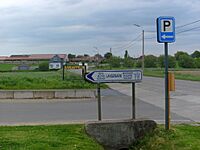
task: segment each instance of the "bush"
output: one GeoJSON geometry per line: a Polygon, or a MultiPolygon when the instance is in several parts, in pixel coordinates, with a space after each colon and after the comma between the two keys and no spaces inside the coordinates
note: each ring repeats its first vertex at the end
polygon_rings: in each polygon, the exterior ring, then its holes
{"type": "Polygon", "coordinates": [[[47,62],[42,62],[44,63],[40,63],[39,66],[39,70],[42,71],[48,71],[49,69],[49,63],[47,62]]]}

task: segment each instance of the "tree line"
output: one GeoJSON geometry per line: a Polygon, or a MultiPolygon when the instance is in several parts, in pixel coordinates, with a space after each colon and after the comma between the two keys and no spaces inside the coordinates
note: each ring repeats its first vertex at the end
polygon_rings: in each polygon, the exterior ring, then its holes
{"type": "MultiPolygon", "coordinates": [[[[168,60],[169,58],[169,68],[200,68],[200,51],[197,50],[192,53],[193,54],[188,54],[187,52],[179,51],[174,54],[174,56],[169,55],[168,60]]],[[[104,55],[104,61],[102,61],[102,63],[106,63],[110,65],[110,67],[117,68],[119,67],[132,68],[134,67],[139,68],[142,66],[142,57],[138,58],[134,58],[129,56],[128,51],[126,50],[123,58],[112,55],[113,54],[109,52],[104,55]]],[[[157,56],[151,55],[145,55],[145,59],[144,64],[145,64],[145,68],[164,68],[165,64],[164,59],[164,55],[157,56]]]]}

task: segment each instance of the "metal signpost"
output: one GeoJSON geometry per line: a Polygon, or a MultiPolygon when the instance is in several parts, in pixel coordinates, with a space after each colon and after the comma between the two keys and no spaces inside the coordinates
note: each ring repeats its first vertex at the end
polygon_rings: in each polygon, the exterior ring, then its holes
{"type": "Polygon", "coordinates": [[[100,87],[100,83],[132,83],[132,119],[135,119],[135,83],[141,82],[142,80],[142,71],[140,70],[97,70],[99,71],[94,71],[87,74],[85,78],[89,81],[93,83],[97,83],[98,102],[98,120],[102,120],[101,105],[101,96],[100,87]]]}
{"type": "Polygon", "coordinates": [[[170,124],[170,117],[169,94],[169,86],[168,69],[168,43],[176,42],[175,41],[175,21],[174,17],[169,17],[163,16],[165,17],[161,17],[157,18],[157,41],[160,43],[164,43],[165,57],[165,127],[168,131],[170,124]]]}

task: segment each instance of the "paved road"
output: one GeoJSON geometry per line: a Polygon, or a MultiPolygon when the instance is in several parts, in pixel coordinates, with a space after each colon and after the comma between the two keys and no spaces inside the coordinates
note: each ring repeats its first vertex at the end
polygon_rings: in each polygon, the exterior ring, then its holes
{"type": "MultiPolygon", "coordinates": [[[[200,82],[186,81],[180,80],[176,80],[176,90],[175,92],[171,92],[171,111],[177,114],[198,122],[200,122],[200,82]]],[[[164,79],[160,78],[148,77],[144,77],[143,82],[139,84],[136,85],[136,97],[141,100],[145,102],[149,103],[158,107],[164,109],[164,101],[165,103],[164,94],[164,79]]],[[[131,95],[131,85],[129,84],[109,84],[112,88],[122,93],[127,95],[131,95]]]]}
{"type": "MultiPolygon", "coordinates": [[[[97,103],[95,99],[86,100],[72,100],[68,101],[62,100],[58,100],[54,101],[50,100],[47,101],[41,100],[36,101],[30,100],[27,103],[27,100],[22,100],[14,101],[10,100],[4,101],[0,101],[0,125],[5,125],[28,124],[46,124],[51,123],[49,124],[67,123],[72,121],[75,122],[82,122],[90,120],[96,120],[97,116],[97,103]]],[[[131,118],[131,97],[118,92],[114,90],[110,89],[111,90],[106,90],[102,91],[102,103],[103,119],[127,119],[131,118]]],[[[148,118],[153,119],[159,122],[162,122],[164,118],[164,113],[163,109],[153,105],[137,99],[136,102],[137,107],[136,110],[136,118],[148,118]]],[[[190,119],[183,117],[173,113],[172,115],[173,119],[184,122],[190,121],[190,119]]]]}
{"type": "MultiPolygon", "coordinates": [[[[97,120],[97,103],[95,99],[87,99],[85,100],[72,100],[68,101],[64,100],[27,100],[14,100],[6,100],[0,101],[0,125],[32,124],[45,124],[52,123],[50,124],[67,123],[72,121],[76,122],[80,122],[90,120],[97,120]]],[[[136,98],[137,96],[136,105],[136,118],[147,118],[156,120],[158,122],[163,122],[164,118],[164,92],[163,79],[157,78],[145,77],[142,83],[136,85],[136,98]]],[[[171,104],[172,108],[172,120],[183,122],[194,121],[200,121],[200,82],[181,81],[177,80],[176,83],[177,90],[172,95],[172,100],[171,104]]],[[[103,119],[126,119],[131,118],[131,97],[130,95],[131,91],[130,84],[109,84],[113,89],[103,90],[102,93],[102,103],[103,119]]]]}

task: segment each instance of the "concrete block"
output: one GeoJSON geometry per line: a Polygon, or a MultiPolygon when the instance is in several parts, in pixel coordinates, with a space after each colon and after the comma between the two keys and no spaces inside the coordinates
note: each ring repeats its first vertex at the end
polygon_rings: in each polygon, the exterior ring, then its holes
{"type": "Polygon", "coordinates": [[[85,124],[85,128],[87,133],[88,134],[98,141],[99,143],[103,145],[105,149],[114,150],[128,149],[132,144],[143,137],[146,133],[150,132],[156,128],[156,122],[151,120],[121,120],[117,121],[109,121],[89,122],[85,124]]]}
{"type": "Polygon", "coordinates": [[[14,99],[32,99],[33,97],[33,92],[31,91],[14,91],[14,99]]]}
{"type": "Polygon", "coordinates": [[[0,99],[13,99],[14,97],[14,92],[12,91],[0,91],[0,99]]]}
{"type": "Polygon", "coordinates": [[[47,99],[51,99],[55,98],[55,91],[34,91],[33,94],[33,98],[44,99],[42,98],[47,99]]]}

